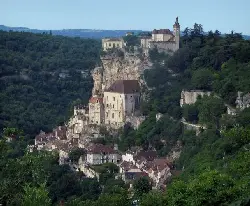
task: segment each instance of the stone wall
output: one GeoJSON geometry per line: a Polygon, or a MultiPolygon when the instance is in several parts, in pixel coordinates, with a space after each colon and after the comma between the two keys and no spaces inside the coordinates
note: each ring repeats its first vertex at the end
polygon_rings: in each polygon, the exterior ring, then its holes
{"type": "Polygon", "coordinates": [[[179,45],[174,42],[175,41],[171,42],[167,42],[161,41],[163,42],[156,41],[153,41],[149,42],[149,49],[152,49],[156,47],[158,50],[158,52],[172,53],[178,50],[179,49],[179,45]]]}
{"type": "Polygon", "coordinates": [[[250,107],[250,93],[244,94],[243,93],[238,91],[238,95],[235,104],[236,102],[236,108],[241,109],[239,110],[244,110],[246,108],[250,107]]]}
{"type": "Polygon", "coordinates": [[[202,96],[203,97],[205,95],[210,96],[211,94],[211,92],[207,92],[199,90],[192,90],[190,91],[182,91],[181,94],[180,104],[181,108],[184,104],[194,104],[197,100],[198,96],[202,96]]]}

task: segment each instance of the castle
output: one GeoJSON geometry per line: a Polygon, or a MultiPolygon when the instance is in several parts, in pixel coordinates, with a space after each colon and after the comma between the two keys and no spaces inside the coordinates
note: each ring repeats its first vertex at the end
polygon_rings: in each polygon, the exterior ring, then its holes
{"type": "Polygon", "coordinates": [[[179,49],[180,37],[180,25],[178,21],[178,17],[177,17],[174,25],[173,26],[173,32],[172,32],[168,29],[163,29],[157,30],[155,28],[152,32],[152,37],[148,36],[144,37],[141,37],[141,49],[142,47],[144,53],[147,54],[150,49],[157,48],[159,52],[174,52],[178,50],[179,49]]]}
{"type": "MultiPolygon", "coordinates": [[[[152,36],[144,36],[140,37],[141,45],[144,54],[148,55],[149,50],[152,49],[157,48],[159,52],[173,53],[179,49],[180,39],[180,25],[177,17],[175,22],[173,26],[173,32],[168,29],[162,29],[156,30],[155,28],[152,32],[152,36]]],[[[106,38],[102,39],[102,45],[103,51],[106,51],[113,48],[123,49],[126,45],[123,39],[124,38],[106,38]]],[[[132,34],[127,34],[130,35],[134,35],[132,34]]]]}
{"type": "MultiPolygon", "coordinates": [[[[79,106],[74,108],[74,117],[71,118],[71,123],[74,134],[80,134],[83,128],[88,125],[97,126],[103,125],[113,128],[118,128],[123,126],[127,122],[134,122],[136,128],[143,119],[139,114],[139,108],[141,99],[140,94],[141,87],[144,83],[141,77],[144,71],[149,65],[149,59],[145,56],[141,58],[135,54],[125,52],[124,48],[126,45],[122,38],[106,38],[102,40],[102,47],[104,51],[116,48],[124,52],[124,58],[114,53],[108,53],[101,57],[102,65],[93,69],[92,74],[94,85],[92,90],[92,94],[87,107],[79,106]]],[[[148,53],[149,50],[155,47],[161,52],[174,52],[179,49],[180,33],[180,25],[177,17],[174,25],[173,26],[173,33],[168,29],[152,30],[152,37],[140,37],[141,41],[141,47],[144,53],[148,53]]]]}

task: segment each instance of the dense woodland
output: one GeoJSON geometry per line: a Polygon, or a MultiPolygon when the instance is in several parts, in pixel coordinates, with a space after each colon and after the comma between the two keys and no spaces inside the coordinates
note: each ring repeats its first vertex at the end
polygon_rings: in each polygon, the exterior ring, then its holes
{"type": "MultiPolygon", "coordinates": [[[[193,28],[185,28],[184,35],[181,39],[181,48],[172,56],[160,54],[155,50],[150,51],[150,57],[154,64],[154,69],[145,71],[145,77],[148,86],[152,88],[148,95],[148,100],[143,102],[140,111],[148,117],[137,130],[133,130],[128,124],[122,131],[118,143],[120,149],[125,151],[136,145],[146,149],[154,147],[160,156],[165,156],[179,140],[182,145],[182,152],[179,160],[175,162],[175,169],[180,171],[181,175],[173,179],[164,192],[151,191],[151,187],[147,179],[139,179],[135,184],[135,192],[132,199],[128,192],[128,186],[121,181],[113,179],[117,168],[111,164],[99,168],[102,174],[99,182],[93,179],[84,178],[81,173],[74,173],[66,166],[58,166],[56,154],[40,153],[27,153],[24,134],[31,135],[41,128],[48,128],[60,121],[58,117],[66,117],[71,102],[79,98],[83,100],[88,96],[91,86],[91,80],[81,78],[76,74],[79,68],[91,69],[98,60],[99,47],[98,42],[91,40],[84,40],[23,33],[2,33],[3,36],[17,46],[8,48],[6,42],[1,39],[1,73],[1,86],[1,113],[2,127],[10,126],[24,129],[24,133],[16,129],[5,129],[0,142],[0,180],[0,200],[8,205],[57,205],[61,200],[66,201],[65,205],[72,206],[132,205],[132,200],[138,200],[140,206],[159,206],[163,205],[178,206],[199,206],[224,205],[241,206],[250,205],[250,109],[243,110],[236,116],[225,115],[226,111],[225,103],[234,106],[237,91],[250,92],[250,41],[242,39],[241,34],[233,33],[222,36],[219,31],[210,32],[205,36],[201,25],[195,24],[193,28]],[[199,89],[213,92],[213,96],[200,98],[194,105],[179,107],[180,93],[182,89],[199,89]],[[37,40],[31,44],[36,48],[24,56],[32,61],[32,51],[38,61],[33,60],[31,64],[41,66],[26,68],[22,74],[32,73],[26,79],[20,78],[20,74],[16,68],[21,65],[19,56],[23,57],[26,52],[27,43],[32,37],[37,40]],[[52,75],[40,77],[28,84],[28,80],[38,73],[42,76],[44,72],[58,71],[60,67],[67,69],[74,68],[75,75],[62,79],[52,75]],[[182,116],[190,122],[206,125],[207,129],[196,136],[195,132],[184,130],[180,121],[182,116]],[[69,62],[61,64],[67,57],[58,55],[64,53],[59,49],[53,49],[54,42],[68,42],[64,50],[69,57],[74,56],[76,60],[72,61],[73,67],[69,62]],[[49,55],[55,57],[55,67],[42,67],[41,60],[44,55],[50,60],[49,55]],[[13,133],[19,139],[11,143],[6,143],[3,139],[13,133]],[[63,81],[69,81],[62,91],[54,90],[50,88],[58,88],[51,82],[61,85],[63,81]],[[19,90],[23,84],[34,89],[20,90],[27,95],[21,94],[19,90]],[[155,114],[160,112],[165,115],[156,123],[155,114]],[[24,118],[34,126],[35,130],[27,125],[26,121],[22,124],[18,123],[24,118]],[[80,85],[86,85],[77,88],[69,87],[70,82],[80,85]],[[42,42],[38,48],[36,42],[50,41],[45,48],[42,42]],[[31,102],[41,101],[37,106],[27,107],[31,102]],[[92,49],[85,51],[84,46],[92,49]],[[22,47],[16,42],[23,42],[22,47]],[[14,58],[18,59],[14,66],[14,58]],[[6,65],[10,65],[10,73],[6,65]],[[40,52],[40,47],[46,50],[40,52]],[[78,48],[76,53],[71,51],[78,48]],[[49,83],[51,87],[44,87],[49,83]],[[84,67],[81,63],[89,65],[84,67]],[[19,51],[14,48],[24,49],[19,51]],[[83,58],[82,48],[85,53],[83,58]],[[33,68],[39,68],[38,72],[33,68]],[[50,93],[47,97],[44,93],[50,93]]],[[[79,152],[71,153],[72,160],[79,152]]]]}
{"type": "Polygon", "coordinates": [[[66,120],[69,114],[70,105],[77,101],[87,102],[91,93],[92,83],[92,79],[89,75],[90,70],[93,69],[99,60],[99,53],[102,42],[91,39],[70,38],[59,36],[52,36],[48,34],[38,34],[14,32],[6,32],[0,31],[0,100],[0,127],[1,131],[5,127],[16,127],[21,129],[32,138],[41,130],[47,131],[52,129],[56,125],[66,120]]]}

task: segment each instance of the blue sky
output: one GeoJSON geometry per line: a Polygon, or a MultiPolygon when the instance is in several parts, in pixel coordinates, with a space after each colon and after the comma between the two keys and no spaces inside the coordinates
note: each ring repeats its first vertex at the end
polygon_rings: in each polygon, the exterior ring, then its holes
{"type": "Polygon", "coordinates": [[[196,22],[202,24],[205,31],[217,29],[223,33],[229,32],[232,30],[246,34],[250,34],[250,0],[178,0],[96,0],[0,0],[0,24],[11,26],[21,26],[38,29],[116,29],[134,29],[149,30],[163,28],[171,28],[175,20],[176,16],[179,16],[179,21],[183,30],[186,27],[191,27],[196,22]]]}

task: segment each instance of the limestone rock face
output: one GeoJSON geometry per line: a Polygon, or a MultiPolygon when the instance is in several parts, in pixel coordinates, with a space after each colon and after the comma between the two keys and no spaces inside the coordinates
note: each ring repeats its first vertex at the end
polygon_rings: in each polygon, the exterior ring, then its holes
{"type": "Polygon", "coordinates": [[[93,90],[93,92],[99,89],[100,87],[103,90],[99,93],[103,93],[105,89],[109,88],[116,80],[138,80],[142,84],[144,83],[143,79],[141,79],[143,72],[148,65],[148,60],[146,59],[140,59],[138,56],[134,55],[125,54],[125,56],[124,57],[112,56],[106,56],[101,58],[102,64],[102,69],[98,68],[95,69],[95,75],[92,74],[95,84],[94,82],[95,87],[93,90]],[[97,75],[100,74],[99,76],[97,75]]]}

